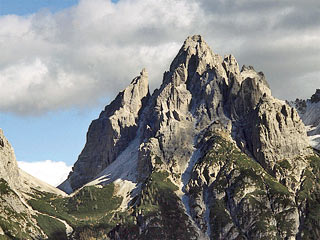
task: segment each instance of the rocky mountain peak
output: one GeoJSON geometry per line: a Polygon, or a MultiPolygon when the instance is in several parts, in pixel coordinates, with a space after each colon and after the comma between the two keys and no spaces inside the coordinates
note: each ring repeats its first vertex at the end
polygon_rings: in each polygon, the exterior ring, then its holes
{"type": "Polygon", "coordinates": [[[204,40],[202,36],[198,35],[193,36],[189,36],[185,41],[179,52],[173,61],[170,67],[170,72],[174,72],[178,68],[183,66],[184,68],[188,69],[189,76],[192,75],[196,72],[201,76],[205,70],[214,66],[217,65],[217,62],[222,62],[222,58],[218,55],[213,52],[209,46],[204,40]]]}
{"type": "Polygon", "coordinates": [[[90,126],[87,135],[87,141],[85,146],[73,168],[73,170],[69,175],[69,179],[62,183],[59,187],[68,193],[69,193],[91,180],[104,169],[113,162],[135,137],[140,119],[140,115],[150,97],[148,81],[148,72],[143,68],[139,76],[133,79],[128,87],[118,94],[116,98],[101,112],[99,118],[93,121],[90,126]]]}
{"type": "Polygon", "coordinates": [[[113,101],[108,105],[106,106],[105,110],[100,113],[100,118],[112,116],[115,112],[121,109],[125,109],[133,114],[137,114],[142,105],[143,99],[149,96],[149,92],[148,73],[144,67],[140,73],[140,75],[133,79],[128,87],[126,87],[123,91],[118,94],[114,101],[113,101]]]}
{"type": "Polygon", "coordinates": [[[312,103],[316,103],[320,102],[320,89],[317,89],[315,93],[315,94],[312,95],[311,100],[312,103]]]}
{"type": "MultiPolygon", "coordinates": [[[[303,190],[304,175],[310,167],[310,157],[313,153],[309,146],[305,128],[296,111],[284,102],[273,97],[264,74],[255,70],[252,66],[243,66],[240,72],[238,63],[233,55],[220,56],[214,53],[201,36],[196,35],[187,38],[177,55],[164,75],[162,85],[150,97],[147,84],[148,75],[146,70],[142,70],[139,76],[133,79],[129,86],[117,96],[91,124],[88,131],[86,144],[67,180],[59,187],[67,192],[73,192],[79,188],[94,185],[107,185],[113,183],[118,194],[124,198],[120,208],[126,212],[132,211],[137,220],[135,224],[141,234],[146,234],[144,239],[153,239],[158,236],[163,239],[179,238],[188,239],[219,239],[291,239],[301,231],[303,223],[299,221],[306,211],[303,204],[297,203],[299,191],[303,190]],[[179,225],[184,226],[182,232],[192,233],[193,237],[174,236],[176,229],[168,229],[172,219],[178,219],[179,225]],[[166,210],[174,205],[175,215],[168,217],[166,210]],[[149,211],[151,205],[156,211],[149,211]],[[162,223],[168,224],[165,228],[162,223]]],[[[127,237],[128,227],[122,222],[113,232],[127,237]]]]}

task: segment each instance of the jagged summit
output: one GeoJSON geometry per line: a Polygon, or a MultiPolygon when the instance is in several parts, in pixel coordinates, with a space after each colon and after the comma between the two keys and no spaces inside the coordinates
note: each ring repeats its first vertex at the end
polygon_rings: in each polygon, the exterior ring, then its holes
{"type": "MultiPolygon", "coordinates": [[[[64,191],[71,192],[91,180],[109,165],[123,152],[136,137],[138,128],[142,129],[140,144],[139,164],[140,174],[144,175],[149,173],[150,159],[149,150],[145,154],[146,149],[152,149],[168,163],[168,168],[181,173],[190,158],[194,148],[193,143],[198,134],[203,131],[214,122],[219,121],[232,128],[234,132],[238,132],[234,139],[244,151],[259,159],[261,163],[266,161],[257,156],[267,156],[257,144],[264,139],[261,132],[256,132],[254,145],[249,137],[254,127],[252,121],[260,117],[263,106],[278,105],[274,117],[288,119],[286,111],[280,111],[286,104],[273,98],[268,84],[262,72],[256,72],[252,66],[243,66],[240,72],[238,63],[233,55],[222,57],[214,53],[200,35],[195,35],[187,38],[171,65],[169,71],[165,73],[162,86],[151,96],[149,95],[148,82],[148,74],[144,68],[139,76],[132,80],[131,84],[114,99],[100,114],[99,119],[93,121],[87,135],[87,143],[66,182],[60,186],[64,191]],[[173,161],[177,161],[177,165],[171,166],[173,161]],[[244,130],[241,126],[247,126],[244,130]]],[[[289,145],[304,149],[308,145],[306,138],[301,136],[291,140],[280,139],[284,149],[290,149],[289,145]]],[[[294,119],[296,114],[290,113],[290,119],[295,123],[288,125],[288,132],[293,131],[304,134],[302,123],[294,119]]],[[[275,126],[281,125],[281,127],[272,127],[269,131],[275,131],[275,137],[283,130],[281,120],[274,122],[275,126]]],[[[270,123],[263,120],[260,124],[264,127],[270,128],[270,123]]],[[[274,163],[267,166],[271,172],[274,163]]],[[[273,141],[280,141],[276,137],[273,141]]],[[[268,121],[276,119],[272,117],[268,121]]],[[[270,151],[269,147],[266,152],[270,151]]]]}
{"type": "MultiPolygon", "coordinates": [[[[185,41],[179,52],[173,61],[170,67],[170,71],[174,70],[178,67],[183,64],[186,68],[194,67],[198,63],[194,61],[202,62],[202,64],[208,64],[213,67],[214,62],[213,64],[214,57],[215,55],[211,49],[208,45],[200,35],[195,35],[193,36],[189,36],[185,41]]],[[[193,69],[194,71],[198,69],[193,69]]]]}
{"type": "MultiPolygon", "coordinates": [[[[257,72],[251,65],[240,68],[233,55],[220,56],[213,52],[200,35],[188,37],[163,78],[161,86],[150,96],[148,84],[148,74],[145,69],[112,101],[90,125],[85,146],[67,179],[58,187],[71,195],[63,195],[53,187],[49,187],[18,169],[12,148],[0,130],[0,238],[9,239],[148,239],[184,239],[188,240],[233,239],[320,239],[319,209],[320,195],[320,157],[310,148],[305,127],[296,111],[285,102],[273,97],[265,76],[262,72],[257,72]]],[[[310,100],[304,101],[302,118],[311,123],[309,134],[319,131],[319,89],[310,100]]]]}
{"type": "Polygon", "coordinates": [[[317,89],[315,93],[315,95],[314,93],[311,97],[311,101],[312,103],[316,103],[320,102],[320,89],[317,89]]]}

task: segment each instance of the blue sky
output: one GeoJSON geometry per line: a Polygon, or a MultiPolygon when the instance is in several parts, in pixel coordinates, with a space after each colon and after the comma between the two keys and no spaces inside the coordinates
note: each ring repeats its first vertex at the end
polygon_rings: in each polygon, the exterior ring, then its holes
{"type": "Polygon", "coordinates": [[[86,132],[92,120],[97,118],[102,108],[99,107],[80,110],[73,109],[71,110],[62,110],[48,113],[38,116],[24,116],[24,117],[11,114],[0,113],[0,123],[5,135],[15,150],[16,157],[18,161],[28,161],[26,162],[49,160],[66,162],[68,165],[72,165],[81,151],[84,145],[86,136],[86,132]]]}
{"type": "Polygon", "coordinates": [[[62,9],[69,7],[78,3],[78,0],[0,0],[0,15],[11,14],[21,15],[25,15],[36,12],[42,9],[47,9],[51,11],[52,12],[56,12],[62,9]]]}

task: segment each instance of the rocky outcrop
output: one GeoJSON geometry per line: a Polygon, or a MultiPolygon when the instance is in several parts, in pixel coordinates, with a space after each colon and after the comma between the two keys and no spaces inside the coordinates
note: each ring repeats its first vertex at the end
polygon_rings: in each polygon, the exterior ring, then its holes
{"type": "Polygon", "coordinates": [[[22,170],[18,168],[18,166],[13,148],[9,142],[4,135],[2,129],[0,129],[0,179],[3,179],[8,185],[12,189],[18,193],[22,194],[32,192],[32,188],[35,189],[60,195],[65,195],[65,193],[58,189],[35,178],[35,177],[31,176],[22,170]]]}
{"type": "MultiPolygon", "coordinates": [[[[208,128],[201,143],[201,150],[210,149],[203,153],[195,165],[189,182],[187,186],[188,194],[190,198],[189,202],[192,215],[201,230],[207,232],[211,239],[296,239],[300,239],[304,221],[306,209],[301,210],[301,206],[308,202],[308,198],[302,197],[301,191],[309,191],[303,188],[303,184],[306,179],[303,172],[310,167],[310,157],[296,159],[290,163],[286,160],[277,163],[277,176],[273,177],[257,162],[240,151],[230,138],[230,132],[226,132],[218,128],[208,128]],[[285,178],[279,179],[280,174],[285,178]]],[[[315,161],[320,161],[320,158],[315,157],[315,161]]]]}
{"type": "Polygon", "coordinates": [[[28,205],[24,196],[24,191],[29,193],[32,191],[28,185],[26,185],[20,175],[20,170],[18,167],[13,148],[5,137],[2,130],[0,128],[0,230],[0,239],[1,235],[6,239],[34,239],[41,236],[45,236],[38,225],[33,212],[28,205]]]}
{"type": "MultiPolygon", "coordinates": [[[[248,113],[255,109],[258,104],[262,98],[271,97],[271,91],[267,82],[266,82],[264,74],[261,72],[256,72],[252,66],[247,67],[243,65],[240,75],[242,80],[239,89],[237,86],[238,91],[236,94],[235,100],[231,103],[233,107],[232,117],[236,120],[246,118],[248,113]]],[[[237,91],[232,91],[235,92],[237,91]]]]}
{"type": "Polygon", "coordinates": [[[240,145],[244,146],[243,151],[248,150],[257,161],[271,174],[274,172],[274,168],[278,161],[287,160],[291,163],[298,156],[307,156],[313,153],[308,147],[309,145],[306,133],[305,127],[295,109],[292,108],[284,102],[281,101],[269,96],[262,98],[252,113],[248,115],[249,118],[245,127],[240,130],[242,141],[240,145]]]}

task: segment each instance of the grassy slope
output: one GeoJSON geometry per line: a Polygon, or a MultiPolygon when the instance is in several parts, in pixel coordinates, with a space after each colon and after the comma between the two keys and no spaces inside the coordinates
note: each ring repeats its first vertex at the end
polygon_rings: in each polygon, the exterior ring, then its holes
{"type": "MultiPolygon", "coordinates": [[[[33,199],[29,200],[29,204],[38,211],[64,220],[76,230],[78,238],[80,238],[79,234],[85,232],[87,238],[88,232],[92,232],[93,235],[100,235],[99,231],[103,229],[103,234],[111,230],[116,224],[112,219],[115,211],[120,205],[122,200],[120,197],[114,196],[114,184],[110,184],[102,188],[100,188],[93,186],[85,187],[73,196],[71,197],[60,197],[53,194],[46,194],[39,192],[33,199]]],[[[56,226],[56,231],[47,223],[54,220],[43,216],[38,216],[40,221],[39,224],[44,228],[46,232],[50,232],[50,237],[54,237],[54,234],[61,233],[62,225],[56,226]]]]}

